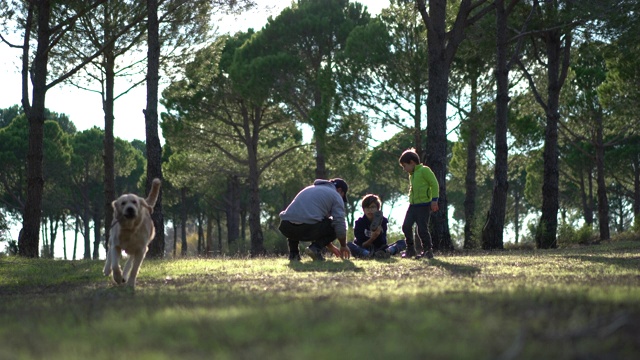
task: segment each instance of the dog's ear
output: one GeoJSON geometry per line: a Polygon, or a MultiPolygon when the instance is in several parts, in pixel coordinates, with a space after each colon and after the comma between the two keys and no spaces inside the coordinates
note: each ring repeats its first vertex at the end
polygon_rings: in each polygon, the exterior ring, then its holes
{"type": "Polygon", "coordinates": [[[140,197],[138,197],[138,201],[140,202],[141,206],[147,209],[150,215],[151,214],[153,213],[153,208],[148,204],[144,198],[140,197]]]}
{"type": "Polygon", "coordinates": [[[120,216],[120,212],[119,208],[118,203],[119,198],[115,200],[111,203],[113,209],[113,213],[114,219],[120,216]]]}

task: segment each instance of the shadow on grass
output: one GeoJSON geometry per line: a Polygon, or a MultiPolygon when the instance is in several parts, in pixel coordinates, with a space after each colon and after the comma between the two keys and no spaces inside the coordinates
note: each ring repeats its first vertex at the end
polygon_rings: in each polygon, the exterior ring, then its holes
{"type": "Polygon", "coordinates": [[[615,257],[597,256],[575,255],[570,255],[565,258],[572,259],[576,259],[585,262],[590,262],[595,263],[615,266],[623,268],[628,269],[636,270],[640,268],[640,257],[636,256],[628,258],[615,257]]]}
{"type": "Polygon", "coordinates": [[[482,270],[478,267],[469,265],[463,265],[450,263],[436,258],[428,260],[430,265],[440,267],[444,269],[453,275],[474,275],[478,274],[482,270]]]}
{"type": "Polygon", "coordinates": [[[322,262],[313,261],[309,262],[291,261],[288,265],[289,268],[295,271],[300,272],[325,272],[329,273],[338,272],[344,272],[348,271],[355,272],[363,272],[364,270],[356,265],[350,260],[345,260],[340,262],[326,262],[328,261],[322,262]]]}

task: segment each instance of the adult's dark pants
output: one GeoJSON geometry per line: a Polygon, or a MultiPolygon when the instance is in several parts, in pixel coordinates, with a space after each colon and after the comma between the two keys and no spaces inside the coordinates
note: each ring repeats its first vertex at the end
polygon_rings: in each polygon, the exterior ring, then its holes
{"type": "Polygon", "coordinates": [[[432,239],[428,229],[431,210],[430,204],[413,204],[415,205],[410,205],[406,213],[402,227],[402,231],[405,237],[407,243],[407,247],[414,247],[413,225],[416,224],[418,236],[424,250],[432,249],[432,239]]]}
{"type": "Polygon", "coordinates": [[[284,220],[280,224],[279,229],[282,234],[287,237],[289,249],[290,253],[299,254],[299,242],[311,242],[313,246],[322,249],[337,238],[330,218],[326,218],[319,222],[314,224],[297,224],[284,220]]]}

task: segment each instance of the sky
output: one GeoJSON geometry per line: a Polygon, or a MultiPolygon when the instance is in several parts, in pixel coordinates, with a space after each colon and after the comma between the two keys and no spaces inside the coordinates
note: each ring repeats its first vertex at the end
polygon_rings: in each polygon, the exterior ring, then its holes
{"type": "MultiPolygon", "coordinates": [[[[79,89],[70,85],[61,85],[48,90],[46,98],[46,107],[53,111],[66,114],[75,125],[79,132],[94,127],[104,129],[104,119],[100,94],[79,89]]],[[[146,88],[143,84],[124,95],[115,102],[114,115],[114,136],[129,141],[136,139],[145,140],[145,129],[144,116],[142,111],[146,106],[146,88]]],[[[11,48],[0,41],[0,108],[7,108],[21,103],[20,49],[11,48]]],[[[252,10],[235,16],[230,15],[220,19],[218,23],[219,33],[233,33],[251,28],[258,30],[265,25],[269,16],[275,17],[292,2],[285,0],[256,0],[258,6],[252,10]]],[[[382,9],[389,6],[389,0],[360,0],[359,2],[367,7],[370,14],[375,15],[379,14],[382,9]]],[[[19,44],[21,40],[20,35],[2,34],[12,43],[19,44]]],[[[62,257],[62,240],[58,239],[54,254],[57,258],[62,257]]],[[[381,137],[388,138],[394,133],[387,130],[378,132],[381,137]]],[[[77,253],[80,258],[84,252],[81,238],[77,253]]],[[[18,225],[10,231],[13,238],[17,238],[18,225]]],[[[4,250],[5,244],[0,243],[0,251],[4,250]]],[[[67,252],[69,257],[71,250],[68,244],[67,252]]],[[[67,235],[68,241],[72,239],[72,235],[67,235]]],[[[163,111],[162,106],[158,110],[163,111]]],[[[105,257],[102,252],[101,258],[105,257]]]]}

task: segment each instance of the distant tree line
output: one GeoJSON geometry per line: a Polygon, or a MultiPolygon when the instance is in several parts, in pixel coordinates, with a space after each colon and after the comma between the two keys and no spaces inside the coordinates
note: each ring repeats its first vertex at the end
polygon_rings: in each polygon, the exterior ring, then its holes
{"type": "MultiPolygon", "coordinates": [[[[278,214],[299,190],[317,178],[343,177],[350,183],[348,219],[351,224],[358,213],[360,196],[370,192],[378,193],[389,207],[406,197],[407,179],[396,162],[401,151],[414,146],[439,179],[441,211],[433,215],[432,232],[436,251],[449,251],[455,247],[502,249],[507,228],[513,230],[515,242],[531,241],[540,249],[557,247],[561,228],[585,226],[601,240],[632,229],[640,211],[639,91],[638,48],[632,45],[640,28],[639,3],[630,0],[602,1],[394,0],[374,18],[362,4],[345,0],[298,0],[268,21],[262,29],[210,37],[210,13],[219,8],[242,10],[252,2],[193,2],[199,12],[177,0],[142,3],[127,1],[95,1],[69,8],[54,0],[49,10],[15,0],[2,6],[0,17],[22,16],[15,20],[26,36],[20,47],[34,63],[29,67],[34,95],[29,98],[26,74],[23,83],[23,106],[4,109],[1,135],[23,141],[24,157],[14,156],[1,189],[3,218],[22,215],[25,240],[17,245],[19,254],[32,257],[33,237],[39,245],[40,224],[46,224],[48,245],[55,243],[56,223],[68,217],[82,219],[85,239],[93,221],[95,250],[99,238],[109,233],[109,203],[127,184],[144,193],[151,176],[166,180],[156,225],[164,235],[164,222],[174,224],[173,245],[187,255],[189,233],[194,234],[197,253],[248,252],[254,256],[286,250],[286,244],[277,231],[278,214]],[[95,141],[65,126],[65,115],[45,114],[44,94],[36,98],[39,58],[44,68],[44,90],[65,81],[87,88],[97,83],[104,100],[105,130],[91,129],[95,141]],[[142,150],[142,157],[113,137],[114,83],[118,73],[134,85],[147,82],[149,95],[159,91],[152,81],[163,68],[171,81],[158,101],[151,95],[144,114],[148,132],[145,143],[127,145],[142,150]],[[95,160],[96,190],[72,191],[70,195],[89,198],[62,199],[64,191],[53,186],[87,182],[89,173],[72,181],[64,180],[63,164],[74,171],[74,154],[93,145],[100,156],[95,160]],[[157,58],[143,57],[126,66],[115,58],[135,59],[143,45],[159,51],[157,58]],[[157,136],[157,102],[166,108],[159,121],[165,141],[161,151],[157,136]],[[377,129],[396,134],[387,141],[376,141],[377,129]],[[28,44],[49,40],[44,49],[31,51],[28,44]],[[157,29],[153,30],[153,14],[157,15],[157,29]],[[149,45],[155,33],[161,41],[149,45]],[[312,134],[307,143],[302,128],[312,134]],[[45,10],[52,18],[40,19],[45,10]],[[42,35],[44,24],[50,32],[42,35]]],[[[165,253],[163,235],[158,239],[157,257],[165,253]]],[[[0,154],[11,153],[10,146],[0,141],[0,154]]]]}

